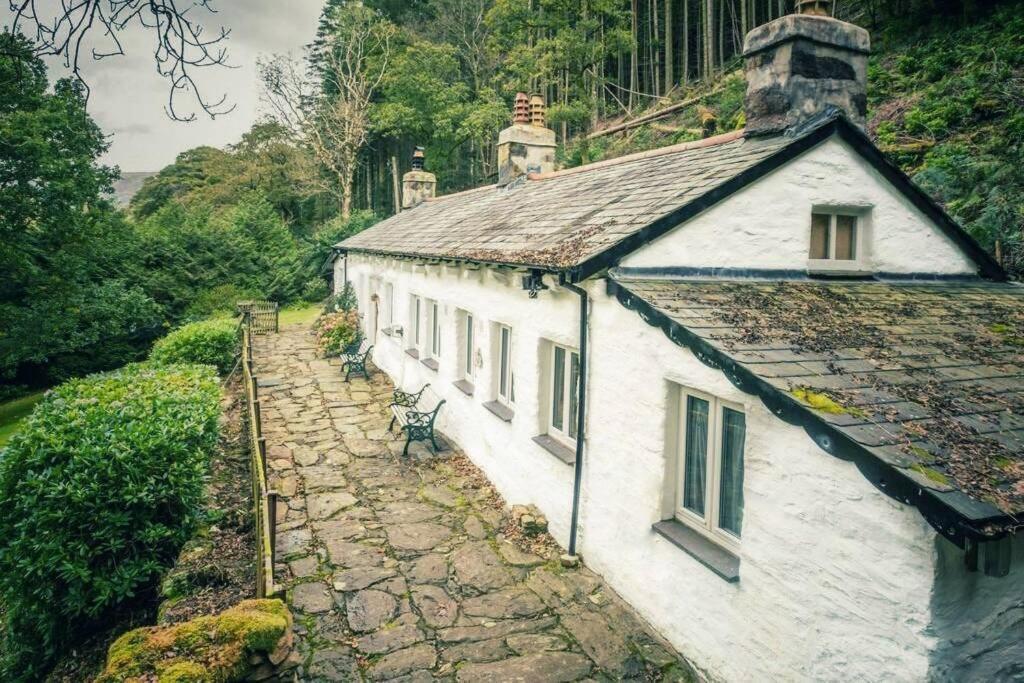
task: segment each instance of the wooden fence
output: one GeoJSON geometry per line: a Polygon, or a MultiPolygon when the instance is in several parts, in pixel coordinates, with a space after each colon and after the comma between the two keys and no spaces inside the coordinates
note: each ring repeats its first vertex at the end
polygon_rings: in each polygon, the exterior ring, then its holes
{"type": "Polygon", "coordinates": [[[252,345],[253,332],[250,315],[246,315],[243,320],[242,363],[243,381],[246,397],[251,457],[252,487],[257,548],[257,598],[276,596],[281,591],[274,580],[277,493],[269,489],[267,475],[266,441],[262,434],[261,410],[258,389],[258,379],[254,372],[252,345]]]}
{"type": "Polygon", "coordinates": [[[264,334],[279,331],[279,307],[276,302],[266,301],[244,301],[237,304],[238,309],[248,322],[252,334],[264,334]]]}

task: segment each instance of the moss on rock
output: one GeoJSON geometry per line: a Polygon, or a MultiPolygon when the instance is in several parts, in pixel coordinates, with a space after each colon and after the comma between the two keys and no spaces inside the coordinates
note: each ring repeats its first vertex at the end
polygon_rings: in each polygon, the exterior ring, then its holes
{"type": "Polygon", "coordinates": [[[127,683],[139,680],[155,680],[161,683],[224,683],[238,680],[246,674],[249,656],[255,654],[270,654],[291,629],[291,618],[286,606],[279,600],[247,600],[218,615],[200,617],[191,621],[167,627],[148,627],[130,631],[114,642],[109,651],[106,667],[95,683],[127,683]]]}

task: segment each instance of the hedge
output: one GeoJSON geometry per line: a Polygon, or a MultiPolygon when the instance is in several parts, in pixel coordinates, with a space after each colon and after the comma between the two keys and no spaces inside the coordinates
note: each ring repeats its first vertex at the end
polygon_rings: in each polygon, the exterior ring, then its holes
{"type": "Polygon", "coordinates": [[[63,384],[47,394],[0,457],[0,600],[7,609],[6,639],[0,671],[0,680],[40,680],[47,665],[82,632],[121,603],[153,586],[198,525],[208,461],[217,444],[221,389],[212,367],[139,364],[63,384]]]}
{"type": "Polygon", "coordinates": [[[229,318],[219,318],[182,325],[154,344],[150,357],[151,362],[159,364],[178,363],[190,363],[212,365],[222,374],[229,372],[233,367],[239,347],[239,330],[237,322],[229,318]]]}

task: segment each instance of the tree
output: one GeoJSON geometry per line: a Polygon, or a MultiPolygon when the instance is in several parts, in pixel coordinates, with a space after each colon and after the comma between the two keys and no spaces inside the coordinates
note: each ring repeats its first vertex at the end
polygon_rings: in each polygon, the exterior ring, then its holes
{"type": "Polygon", "coordinates": [[[196,69],[226,65],[227,55],[223,45],[230,33],[224,27],[209,35],[195,18],[195,9],[199,8],[214,12],[211,0],[81,0],[59,3],[48,0],[8,0],[10,10],[14,13],[13,32],[23,31],[34,40],[33,53],[38,57],[52,56],[61,58],[88,95],[88,87],[79,68],[84,51],[93,59],[101,59],[124,54],[122,35],[133,28],[149,31],[154,39],[153,53],[159,74],[168,80],[170,85],[166,111],[174,120],[189,121],[196,119],[195,113],[180,113],[177,102],[182,93],[190,92],[201,109],[212,118],[232,111],[235,106],[226,104],[226,95],[214,100],[204,96],[193,76],[196,69]],[[88,49],[91,35],[106,43],[105,47],[88,49]]]}
{"type": "Polygon", "coordinates": [[[127,284],[136,274],[137,241],[124,221],[114,212],[108,200],[115,171],[98,164],[97,159],[107,148],[101,129],[87,116],[81,85],[69,80],[58,81],[48,93],[45,68],[27,40],[16,34],[0,32],[0,269],[5,274],[0,280],[0,379],[43,385],[71,375],[116,366],[139,355],[155,332],[160,319],[157,307],[138,287],[127,284]]]}
{"type": "Polygon", "coordinates": [[[342,218],[352,215],[353,191],[359,155],[367,141],[370,127],[369,114],[372,102],[388,70],[397,31],[396,27],[376,12],[360,4],[332,6],[321,25],[322,34],[311,57],[312,73],[288,57],[276,57],[261,63],[260,72],[266,98],[280,123],[306,143],[325,174],[321,177],[320,188],[338,196],[342,218]]]}

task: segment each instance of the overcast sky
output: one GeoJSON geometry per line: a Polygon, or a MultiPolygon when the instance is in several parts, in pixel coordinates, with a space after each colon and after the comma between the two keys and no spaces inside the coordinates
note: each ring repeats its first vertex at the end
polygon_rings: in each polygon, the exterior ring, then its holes
{"type": "MultiPolygon", "coordinates": [[[[122,171],[155,171],[171,163],[179,152],[201,145],[222,146],[238,140],[259,116],[260,108],[255,64],[259,55],[290,52],[297,55],[313,40],[323,0],[213,0],[216,15],[194,7],[193,17],[201,17],[208,36],[223,26],[232,32],[225,44],[229,52],[228,59],[235,69],[215,67],[197,70],[196,77],[208,98],[215,101],[224,93],[236,107],[233,112],[212,120],[201,112],[194,123],[173,122],[164,112],[169,90],[167,81],[157,74],[152,56],[154,45],[152,35],[137,25],[126,31],[122,38],[127,55],[94,62],[86,54],[86,76],[91,88],[90,113],[111,139],[111,147],[104,162],[121,166],[122,171]]],[[[60,60],[50,60],[50,78],[55,79],[66,74],[60,60]]],[[[183,95],[180,101],[181,111],[189,111],[194,103],[183,95]]],[[[9,23],[10,14],[5,14],[2,23],[9,23]]]]}

